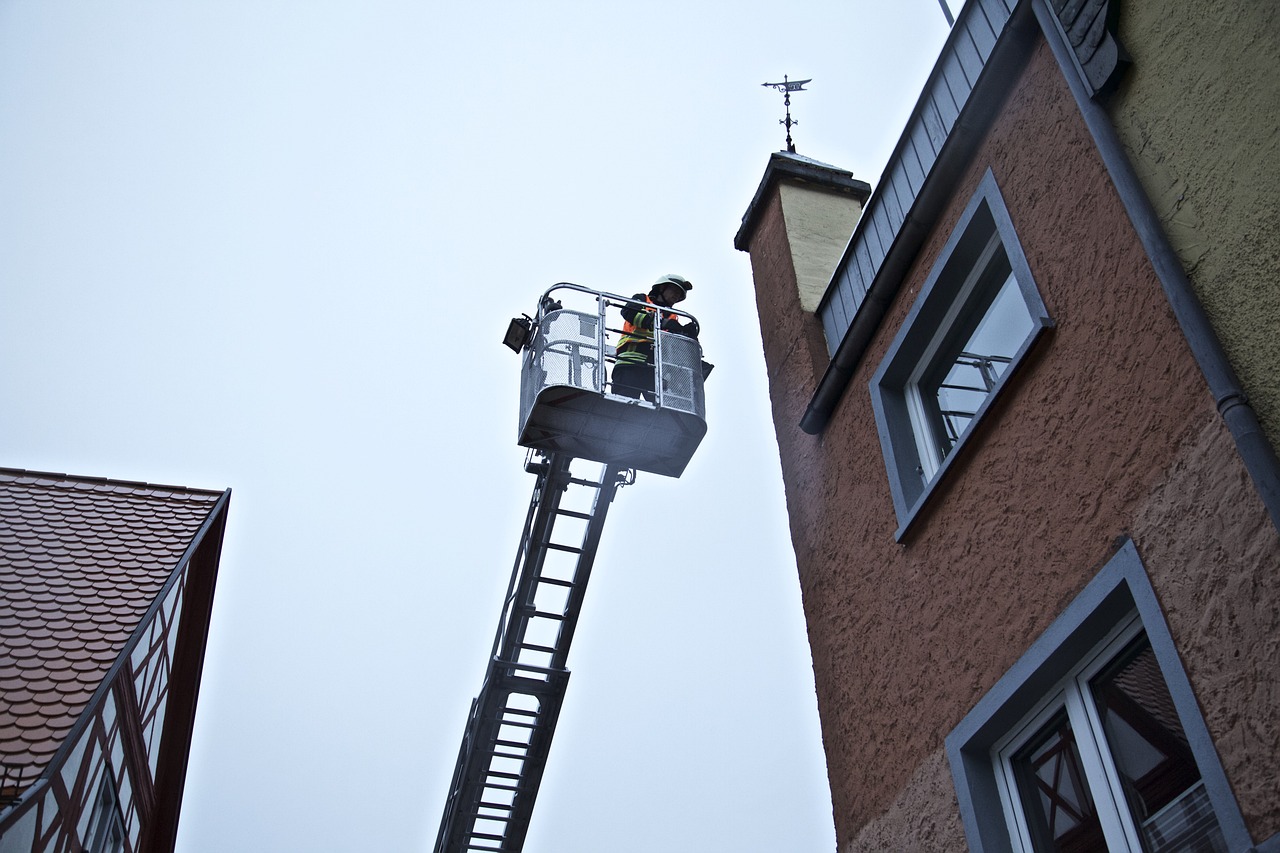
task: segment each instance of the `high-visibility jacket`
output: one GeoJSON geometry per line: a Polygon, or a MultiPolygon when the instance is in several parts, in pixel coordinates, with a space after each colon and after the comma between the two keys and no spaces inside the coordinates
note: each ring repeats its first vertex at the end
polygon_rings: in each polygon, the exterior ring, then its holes
{"type": "MultiPolygon", "coordinates": [[[[622,334],[618,339],[616,359],[618,363],[653,363],[653,334],[652,330],[658,306],[646,295],[637,294],[632,298],[636,302],[644,302],[653,308],[639,308],[631,304],[625,305],[621,310],[624,320],[622,334]]],[[[676,313],[667,313],[663,318],[663,324],[669,321],[678,322],[676,313]]]]}

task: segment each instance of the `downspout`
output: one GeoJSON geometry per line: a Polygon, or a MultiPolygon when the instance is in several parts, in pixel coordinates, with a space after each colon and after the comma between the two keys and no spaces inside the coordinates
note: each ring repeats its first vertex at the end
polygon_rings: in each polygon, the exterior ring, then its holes
{"type": "Polygon", "coordinates": [[[1090,97],[1076,69],[1073,55],[1046,0],[1032,0],[1032,8],[1045,38],[1053,52],[1130,219],[1150,259],[1184,335],[1214,397],[1219,414],[1226,423],[1247,470],[1275,526],[1280,530],[1280,461],[1260,427],[1258,419],[1187,276],[1160,223],[1159,217],[1142,185],[1104,108],[1090,97]]]}

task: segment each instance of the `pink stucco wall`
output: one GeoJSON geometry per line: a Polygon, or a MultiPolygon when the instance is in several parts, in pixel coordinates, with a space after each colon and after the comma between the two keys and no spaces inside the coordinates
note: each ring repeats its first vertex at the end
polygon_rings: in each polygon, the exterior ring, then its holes
{"type": "Polygon", "coordinates": [[[1171,312],[1046,46],[1035,50],[920,253],[823,435],[807,436],[797,426],[826,362],[817,319],[800,310],[778,199],[770,199],[750,244],[775,422],[809,631],[840,851],[883,849],[884,839],[896,839],[896,849],[961,849],[965,845],[942,743],[948,732],[1091,579],[1126,534],[1141,551],[1249,827],[1258,840],[1280,830],[1280,723],[1277,596],[1280,542],[1246,478],[1171,312]],[[987,167],[992,168],[1043,299],[1055,323],[971,438],[901,543],[867,385],[987,167]]]}

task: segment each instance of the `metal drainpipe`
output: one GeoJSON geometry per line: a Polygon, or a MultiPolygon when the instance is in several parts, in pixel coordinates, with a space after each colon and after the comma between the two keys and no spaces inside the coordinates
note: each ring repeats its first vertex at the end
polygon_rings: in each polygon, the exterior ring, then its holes
{"type": "Polygon", "coordinates": [[[1160,223],[1159,217],[1141,184],[1105,109],[1091,98],[1077,72],[1071,52],[1045,0],[1032,0],[1033,12],[1067,82],[1118,193],[1159,278],[1177,320],[1216,401],[1217,408],[1232,435],[1247,470],[1276,527],[1280,529],[1280,461],[1260,427],[1257,417],[1187,276],[1160,223]]]}

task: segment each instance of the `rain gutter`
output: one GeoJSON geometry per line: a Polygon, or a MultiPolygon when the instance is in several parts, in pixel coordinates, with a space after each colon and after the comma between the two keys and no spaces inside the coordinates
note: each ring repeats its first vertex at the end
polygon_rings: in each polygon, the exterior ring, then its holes
{"type": "Polygon", "coordinates": [[[1214,329],[1162,227],[1158,214],[1141,184],[1106,110],[1089,95],[1077,69],[1075,56],[1045,0],[1032,0],[1033,12],[1063,74],[1109,174],[1158,277],[1177,320],[1215,400],[1218,411],[1230,431],[1245,466],[1276,528],[1280,528],[1280,461],[1265,434],[1214,329]]]}

